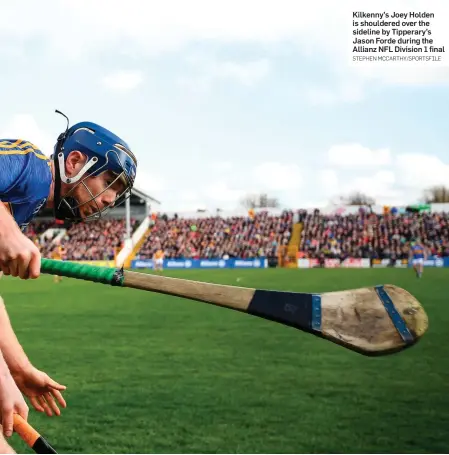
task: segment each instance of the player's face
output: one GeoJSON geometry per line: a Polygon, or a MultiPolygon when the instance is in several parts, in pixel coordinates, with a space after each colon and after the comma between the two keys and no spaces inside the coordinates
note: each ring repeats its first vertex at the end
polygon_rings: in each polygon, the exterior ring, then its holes
{"type": "Polygon", "coordinates": [[[84,184],[78,185],[74,190],[73,195],[76,199],[79,205],[80,215],[84,218],[112,205],[116,199],[118,195],[122,194],[125,189],[125,185],[121,180],[117,179],[115,175],[110,172],[105,172],[95,177],[87,177],[83,182],[84,184]]]}

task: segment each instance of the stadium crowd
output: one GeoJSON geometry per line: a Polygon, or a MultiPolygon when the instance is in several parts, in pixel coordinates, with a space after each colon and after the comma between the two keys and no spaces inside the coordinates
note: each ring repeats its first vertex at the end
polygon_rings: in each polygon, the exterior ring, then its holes
{"type": "Polygon", "coordinates": [[[293,224],[293,211],[285,211],[279,216],[272,216],[266,212],[257,214],[252,217],[236,217],[226,218],[216,217],[192,219],[186,219],[175,216],[171,219],[164,217],[157,219],[150,235],[139,252],[138,259],[150,259],[157,250],[163,250],[165,258],[250,258],[266,256],[277,256],[278,246],[288,244],[293,224]]]}
{"type": "MultiPolygon", "coordinates": [[[[348,215],[323,215],[317,210],[312,213],[300,211],[285,211],[278,217],[262,211],[252,216],[231,217],[187,218],[161,216],[157,218],[149,236],[138,253],[136,259],[151,259],[158,249],[164,252],[164,258],[232,258],[277,257],[280,246],[288,244],[295,220],[302,221],[303,225],[299,249],[301,257],[312,258],[337,258],[343,260],[347,257],[381,259],[407,259],[409,252],[410,244],[419,237],[432,255],[449,256],[449,213],[389,213],[381,215],[362,211],[348,215]]],[[[67,260],[112,260],[117,250],[122,247],[126,229],[125,219],[108,219],[92,224],[73,224],[59,242],[65,246],[67,260]]],[[[42,254],[48,258],[54,246],[52,242],[57,234],[44,239],[41,235],[48,228],[57,226],[47,222],[34,222],[27,228],[27,235],[41,245],[42,254]]],[[[132,231],[138,227],[140,221],[132,219],[132,231]]]]}
{"type": "Polygon", "coordinates": [[[312,214],[302,214],[304,228],[301,236],[300,249],[303,257],[316,258],[322,257],[343,259],[347,257],[379,259],[408,259],[410,244],[419,238],[430,254],[442,257],[449,256],[449,213],[387,213],[382,215],[366,212],[361,210],[356,214],[343,216],[339,215],[323,215],[316,211],[312,214]]]}
{"type": "MultiPolygon", "coordinates": [[[[119,249],[123,246],[124,238],[126,231],[126,221],[123,219],[105,219],[97,222],[85,224],[74,224],[69,227],[66,232],[56,243],[58,245],[63,245],[65,250],[65,258],[71,260],[113,260],[117,249],[119,249]]],[[[44,257],[50,257],[52,251],[55,247],[54,241],[58,235],[58,231],[55,231],[53,235],[46,238],[38,237],[39,233],[41,234],[48,228],[53,228],[57,229],[61,227],[55,224],[46,222],[40,223],[35,222],[27,228],[27,235],[40,245],[41,251],[44,257]]],[[[131,225],[132,233],[138,226],[138,221],[131,218],[131,225]]]]}

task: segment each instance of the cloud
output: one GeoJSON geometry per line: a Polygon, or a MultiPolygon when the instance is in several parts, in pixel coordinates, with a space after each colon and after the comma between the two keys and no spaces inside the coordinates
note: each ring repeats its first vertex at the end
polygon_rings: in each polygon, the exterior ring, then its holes
{"type": "Polygon", "coordinates": [[[224,1],[192,0],[188,2],[181,0],[168,0],[162,3],[143,3],[139,0],[97,0],[93,2],[89,0],[80,0],[73,2],[66,0],[49,0],[38,7],[32,0],[28,0],[19,5],[12,2],[2,7],[2,18],[8,23],[2,28],[5,35],[21,40],[28,38],[39,37],[53,43],[54,49],[62,53],[64,47],[90,54],[98,52],[99,48],[114,47],[123,43],[137,47],[143,52],[154,54],[181,49],[187,44],[205,40],[213,42],[229,43],[236,42],[278,42],[298,34],[298,25],[305,24],[311,18],[301,14],[296,0],[280,0],[276,3],[232,0],[224,1]],[[13,26],[14,18],[21,17],[21,28],[13,26]],[[27,7],[27,15],[19,14],[27,7]],[[43,19],[39,21],[33,20],[39,15],[43,19]],[[69,16],[71,20],[62,20],[69,16]]]}
{"type": "Polygon", "coordinates": [[[341,197],[348,196],[356,192],[360,192],[375,199],[378,204],[396,204],[407,203],[409,195],[401,188],[397,188],[397,179],[396,172],[392,170],[382,170],[375,172],[370,172],[364,175],[357,173],[348,174],[343,171],[337,172],[333,170],[322,170],[317,173],[318,177],[316,185],[311,192],[314,197],[309,197],[309,206],[312,200],[315,200],[318,207],[327,205],[332,203],[339,204],[341,197]],[[323,205],[323,200],[327,201],[323,205]]]}
{"type": "Polygon", "coordinates": [[[137,170],[135,184],[136,188],[149,193],[149,194],[159,200],[159,194],[167,188],[166,180],[160,175],[156,175],[143,169],[140,165],[137,170]]]}
{"type": "Polygon", "coordinates": [[[341,165],[321,169],[316,167],[299,166],[295,163],[265,162],[257,164],[245,174],[238,168],[233,171],[232,177],[226,174],[219,178],[211,172],[211,180],[200,185],[198,189],[194,187],[189,188],[190,183],[179,182],[178,186],[170,188],[170,192],[177,194],[175,203],[177,210],[204,207],[214,210],[217,206],[223,209],[235,209],[239,207],[241,199],[250,194],[266,193],[270,196],[278,198],[285,207],[297,208],[302,207],[322,207],[332,202],[338,203],[340,197],[356,192],[361,192],[375,199],[378,204],[395,205],[418,202],[426,188],[438,183],[449,184],[449,164],[436,157],[422,154],[398,154],[387,148],[376,150],[360,144],[349,149],[354,155],[343,153],[349,147],[344,144],[337,144],[329,149],[343,152],[334,154],[333,159],[341,158],[348,161],[337,161],[341,165]],[[306,187],[308,191],[297,191],[306,187]]]}
{"type": "Polygon", "coordinates": [[[205,197],[211,200],[216,201],[222,203],[229,203],[233,206],[245,195],[245,191],[241,189],[233,189],[228,186],[227,182],[223,181],[218,181],[205,186],[204,193],[205,197]]]}
{"type": "Polygon", "coordinates": [[[324,169],[316,172],[316,178],[312,177],[317,183],[321,193],[326,197],[332,197],[339,193],[340,189],[340,184],[338,175],[336,171],[331,169],[324,169]]]}
{"type": "Polygon", "coordinates": [[[186,63],[190,66],[192,74],[184,75],[178,78],[178,83],[183,86],[195,92],[207,92],[212,88],[213,84],[221,80],[225,80],[249,87],[253,86],[263,80],[269,73],[271,65],[267,59],[258,59],[245,61],[221,60],[207,56],[192,55],[186,58],[186,63]]]}
{"type": "Polygon", "coordinates": [[[345,74],[343,78],[335,77],[335,82],[329,87],[325,85],[316,85],[313,83],[305,89],[305,96],[311,105],[324,106],[334,105],[338,103],[355,103],[361,101],[364,97],[364,81],[357,77],[345,74]]]}
{"type": "Polygon", "coordinates": [[[219,161],[215,162],[207,163],[211,171],[215,173],[220,172],[225,172],[230,171],[233,167],[234,166],[232,162],[228,161],[219,161]]]}
{"type": "Polygon", "coordinates": [[[180,193],[180,199],[183,201],[190,202],[194,202],[200,200],[198,191],[194,190],[185,190],[187,191],[183,191],[181,195],[180,193]]]}
{"type": "Polygon", "coordinates": [[[397,154],[387,149],[374,150],[359,144],[351,146],[337,144],[329,149],[328,157],[329,163],[334,165],[335,169],[310,170],[309,174],[316,176],[309,182],[316,200],[321,200],[325,199],[336,202],[340,196],[348,195],[354,192],[361,192],[376,199],[378,204],[406,204],[419,201],[425,189],[435,185],[442,185],[449,186],[449,162],[445,162],[436,156],[417,153],[401,153],[397,154]]]}
{"type": "Polygon", "coordinates": [[[444,185],[449,186],[449,163],[445,163],[439,158],[435,156],[415,153],[401,154],[396,157],[396,165],[400,183],[407,187],[418,188],[422,189],[428,187],[436,185],[444,185]]]}
{"type": "Polygon", "coordinates": [[[395,182],[395,174],[391,171],[380,171],[368,176],[357,176],[351,179],[347,182],[343,184],[343,190],[345,194],[359,191],[369,196],[381,198],[387,198],[391,196],[392,186],[395,182]]]}
{"type": "Polygon", "coordinates": [[[283,164],[276,162],[266,162],[256,166],[253,170],[251,174],[254,179],[255,183],[259,185],[263,190],[280,191],[292,190],[300,188],[303,182],[302,175],[299,166],[293,163],[289,164],[283,164]]]}
{"type": "Polygon", "coordinates": [[[42,151],[45,155],[50,156],[53,152],[56,141],[56,138],[44,130],[36,121],[33,115],[29,114],[16,114],[4,125],[0,131],[0,137],[6,139],[19,139],[26,140],[32,143],[42,151]]]}
{"type": "Polygon", "coordinates": [[[233,61],[225,61],[216,63],[213,69],[212,73],[214,77],[218,78],[235,80],[243,85],[251,86],[263,79],[268,74],[270,65],[267,59],[258,60],[241,63],[233,61]]]}
{"type": "Polygon", "coordinates": [[[130,91],[134,89],[142,83],[144,79],[142,71],[129,71],[118,71],[107,76],[102,79],[102,84],[108,89],[119,92],[126,92],[130,91]]]}
{"type": "Polygon", "coordinates": [[[376,167],[391,164],[391,154],[389,149],[382,149],[374,150],[356,143],[351,144],[333,145],[328,151],[327,156],[329,165],[331,165],[342,168],[351,168],[355,169],[376,167]]]}

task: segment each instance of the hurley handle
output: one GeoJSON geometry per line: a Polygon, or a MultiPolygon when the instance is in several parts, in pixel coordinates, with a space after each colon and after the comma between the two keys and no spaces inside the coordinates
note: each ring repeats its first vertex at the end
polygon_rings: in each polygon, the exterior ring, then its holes
{"type": "Polygon", "coordinates": [[[26,421],[18,414],[14,414],[14,430],[30,448],[34,450],[35,453],[40,454],[57,454],[56,450],[52,447],[46,439],[26,421]]]}
{"type": "Polygon", "coordinates": [[[116,286],[122,286],[124,278],[122,270],[113,268],[95,266],[87,264],[41,258],[41,272],[43,273],[67,277],[116,286]]]}

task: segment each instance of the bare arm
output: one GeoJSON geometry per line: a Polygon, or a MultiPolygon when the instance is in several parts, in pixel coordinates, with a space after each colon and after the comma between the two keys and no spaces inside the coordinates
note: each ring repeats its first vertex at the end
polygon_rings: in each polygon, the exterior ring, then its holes
{"type": "Polygon", "coordinates": [[[0,235],[2,234],[1,233],[12,229],[15,230],[20,230],[18,226],[4,202],[0,201],[0,235]]]}
{"type": "Polygon", "coordinates": [[[10,319],[7,313],[5,305],[2,299],[0,297],[0,350],[2,351],[4,359],[10,370],[13,375],[19,373],[30,366],[30,362],[26,355],[15,334],[11,324],[10,319]]]}
{"type": "MultiPolygon", "coordinates": [[[[26,404],[20,392],[24,393],[29,399],[35,409],[40,412],[46,412],[50,417],[54,413],[59,415],[60,411],[55,401],[55,398],[61,406],[65,407],[66,403],[60,392],[67,388],[56,382],[44,372],[37,369],[31,364],[17,338],[11,325],[3,300],[0,297],[0,350],[3,355],[2,359],[9,369],[8,375],[4,376],[9,379],[9,387],[15,390],[21,398],[16,399],[18,409],[22,409],[26,404]]],[[[40,277],[40,260],[41,256],[39,250],[30,239],[24,235],[4,204],[0,202],[0,268],[5,274],[26,279],[40,277]]],[[[0,411],[3,405],[2,398],[3,388],[11,396],[6,387],[2,388],[0,383],[0,411]]],[[[2,370],[0,365],[0,379],[2,370]]]]}
{"type": "Polygon", "coordinates": [[[6,362],[5,361],[2,351],[0,349],[0,376],[3,377],[10,375],[10,371],[8,366],[6,362]]]}
{"type": "Polygon", "coordinates": [[[22,233],[16,222],[5,205],[0,200],[0,269],[4,274],[22,278],[22,279],[37,278],[40,274],[40,254],[39,250],[33,242],[22,233]]]}
{"type": "Polygon", "coordinates": [[[16,413],[20,414],[26,421],[28,417],[28,407],[20,391],[15,383],[7,364],[1,351],[0,352],[0,420],[2,427],[3,434],[9,438],[13,432],[13,414],[16,413]]]}
{"type": "MultiPolygon", "coordinates": [[[[59,384],[44,372],[37,369],[33,366],[26,355],[15,334],[11,325],[3,300],[0,297],[0,349],[3,354],[2,358],[5,370],[13,379],[15,383],[22,393],[26,395],[35,409],[40,412],[45,412],[49,417],[54,414],[61,415],[56,400],[65,409],[66,403],[61,393],[65,390],[66,386],[59,384]]],[[[0,377],[2,374],[3,370],[0,364],[0,377]]]]}

